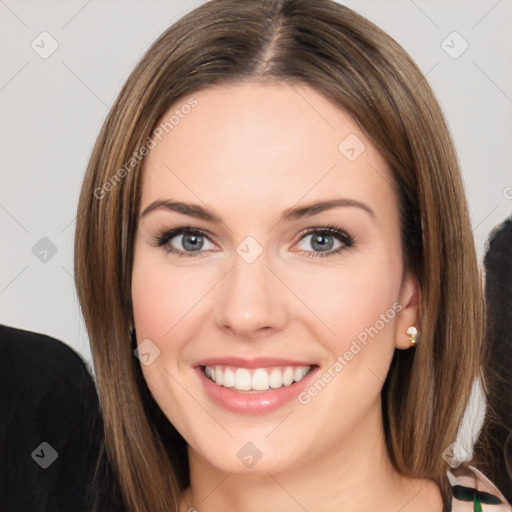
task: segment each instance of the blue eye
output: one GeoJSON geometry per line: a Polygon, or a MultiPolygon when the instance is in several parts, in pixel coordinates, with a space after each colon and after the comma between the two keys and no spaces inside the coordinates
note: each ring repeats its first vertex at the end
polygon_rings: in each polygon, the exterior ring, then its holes
{"type": "Polygon", "coordinates": [[[314,235],[311,241],[314,251],[303,251],[300,253],[309,257],[326,257],[338,254],[344,250],[353,246],[354,244],[354,238],[346,232],[332,226],[327,226],[322,228],[315,228],[310,230],[301,237],[301,241],[310,236],[314,235]],[[333,245],[333,239],[337,239],[340,243],[340,245],[336,250],[331,250],[333,245]]]}
{"type": "MultiPolygon", "coordinates": [[[[211,244],[207,235],[201,230],[187,226],[166,231],[157,236],[153,239],[152,244],[157,247],[161,247],[167,254],[171,253],[179,257],[203,257],[208,250],[203,250],[205,238],[211,244]],[[182,249],[178,249],[173,245],[172,240],[181,236],[182,249]]],[[[303,233],[299,241],[301,242],[312,235],[316,235],[310,240],[314,250],[303,250],[299,253],[310,257],[326,257],[338,254],[344,250],[354,245],[354,238],[345,231],[333,226],[323,226],[325,227],[309,229],[306,233],[303,233]],[[337,240],[341,244],[333,251],[333,240],[337,240]]]]}
{"type": "Polygon", "coordinates": [[[203,247],[206,236],[201,230],[188,227],[182,227],[167,231],[158,236],[154,240],[154,246],[161,247],[168,253],[173,253],[179,256],[192,257],[201,256],[193,253],[200,253],[203,247]],[[182,246],[185,250],[176,249],[171,243],[171,240],[180,236],[182,236],[181,242],[182,246]]]}

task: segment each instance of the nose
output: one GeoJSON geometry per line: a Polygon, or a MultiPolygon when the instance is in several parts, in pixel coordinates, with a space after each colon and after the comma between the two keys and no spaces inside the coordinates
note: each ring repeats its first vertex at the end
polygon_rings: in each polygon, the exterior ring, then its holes
{"type": "Polygon", "coordinates": [[[229,331],[238,338],[252,340],[264,336],[268,336],[283,329],[286,324],[288,317],[285,301],[286,288],[270,268],[264,251],[254,262],[248,262],[237,253],[234,258],[233,266],[219,285],[218,291],[215,302],[215,311],[214,315],[217,327],[225,331],[229,331]]]}

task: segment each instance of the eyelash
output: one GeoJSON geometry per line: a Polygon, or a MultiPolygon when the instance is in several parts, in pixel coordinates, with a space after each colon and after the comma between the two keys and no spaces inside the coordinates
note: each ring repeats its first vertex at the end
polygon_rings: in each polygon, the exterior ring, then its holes
{"type": "MultiPolygon", "coordinates": [[[[303,240],[306,236],[317,233],[317,234],[333,236],[338,238],[343,245],[334,251],[324,253],[304,250],[299,253],[308,257],[329,257],[338,254],[347,249],[353,247],[355,241],[353,237],[344,230],[331,225],[326,225],[321,228],[311,228],[302,233],[299,242],[303,240]]],[[[152,238],[152,245],[156,247],[162,247],[168,254],[172,253],[180,257],[201,257],[199,250],[196,255],[192,252],[180,251],[175,249],[168,243],[175,237],[184,234],[191,234],[208,237],[205,232],[199,229],[188,226],[168,230],[152,238]]]]}

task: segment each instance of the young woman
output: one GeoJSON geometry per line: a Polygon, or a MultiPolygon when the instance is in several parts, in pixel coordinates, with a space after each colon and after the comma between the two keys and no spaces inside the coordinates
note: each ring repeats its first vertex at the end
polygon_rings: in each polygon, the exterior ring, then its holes
{"type": "Polygon", "coordinates": [[[186,15],[157,39],[127,80],[100,133],[85,176],[77,218],[75,270],[77,288],[91,342],[105,424],[105,447],[119,485],[121,505],[132,511],[305,510],[440,511],[487,501],[509,511],[502,497],[479,489],[483,479],[460,474],[475,485],[456,485],[446,460],[454,465],[453,446],[481,360],[484,315],[480,277],[456,155],[440,109],[421,71],[394,40],[352,10],[329,0],[213,0],[186,15]]]}

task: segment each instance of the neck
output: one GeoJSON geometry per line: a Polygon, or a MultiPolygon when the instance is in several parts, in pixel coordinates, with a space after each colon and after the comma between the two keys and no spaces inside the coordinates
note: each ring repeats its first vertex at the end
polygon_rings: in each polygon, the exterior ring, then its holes
{"type": "Polygon", "coordinates": [[[263,509],[287,512],[302,510],[321,512],[335,510],[365,511],[373,509],[383,511],[442,511],[439,489],[432,482],[407,478],[400,475],[394,469],[388,456],[384,438],[380,401],[379,406],[354,429],[329,450],[280,473],[271,473],[267,471],[251,474],[226,473],[213,466],[205,459],[189,447],[191,485],[185,492],[181,511],[213,512],[220,510],[255,512],[263,509]]]}

